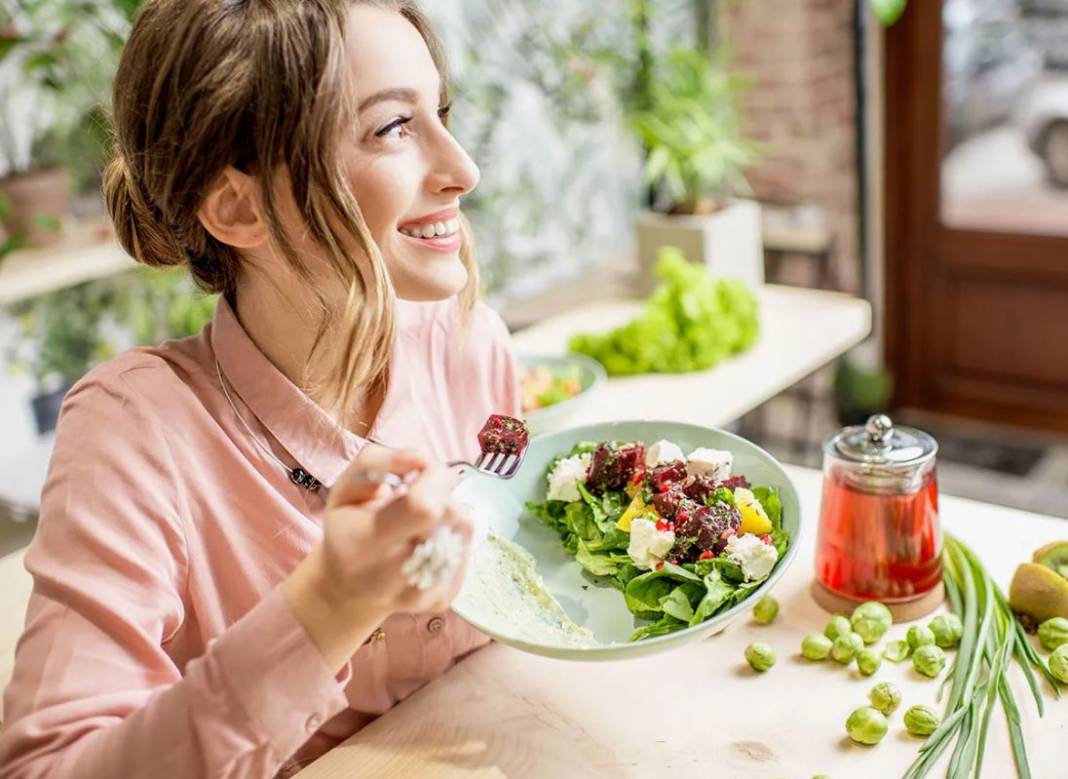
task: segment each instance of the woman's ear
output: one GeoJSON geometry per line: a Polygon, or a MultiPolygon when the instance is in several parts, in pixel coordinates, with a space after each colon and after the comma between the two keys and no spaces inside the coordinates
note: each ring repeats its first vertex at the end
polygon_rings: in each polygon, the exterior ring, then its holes
{"type": "Polygon", "coordinates": [[[205,229],[220,242],[236,248],[249,249],[263,244],[269,235],[266,221],[263,217],[253,177],[229,165],[218,177],[209,190],[198,211],[198,218],[205,229]]]}

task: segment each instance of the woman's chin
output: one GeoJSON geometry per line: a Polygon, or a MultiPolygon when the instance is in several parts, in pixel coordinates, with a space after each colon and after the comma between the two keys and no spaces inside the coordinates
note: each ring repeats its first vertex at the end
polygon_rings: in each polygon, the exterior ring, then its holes
{"type": "Polygon", "coordinates": [[[397,297],[403,300],[414,302],[429,302],[447,299],[460,293],[468,282],[468,272],[457,255],[448,258],[442,257],[434,261],[421,263],[416,267],[391,269],[391,277],[397,297]]]}

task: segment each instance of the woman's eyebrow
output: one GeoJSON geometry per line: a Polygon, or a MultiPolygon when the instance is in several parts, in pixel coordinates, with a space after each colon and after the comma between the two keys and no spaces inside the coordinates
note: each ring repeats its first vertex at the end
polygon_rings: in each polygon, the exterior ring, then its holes
{"type": "Polygon", "coordinates": [[[361,112],[375,104],[385,101],[394,100],[414,104],[418,102],[418,94],[416,90],[408,88],[392,88],[380,91],[364,99],[358,106],[358,112],[361,112]]]}

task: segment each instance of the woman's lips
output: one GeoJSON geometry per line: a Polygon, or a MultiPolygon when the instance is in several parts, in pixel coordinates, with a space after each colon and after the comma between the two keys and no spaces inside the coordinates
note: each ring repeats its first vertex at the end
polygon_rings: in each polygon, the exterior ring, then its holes
{"type": "Polygon", "coordinates": [[[458,251],[462,243],[462,234],[458,232],[452,235],[429,238],[418,238],[402,233],[398,233],[406,240],[425,248],[447,253],[458,251]]]}
{"type": "Polygon", "coordinates": [[[458,209],[454,208],[444,210],[422,217],[418,220],[400,225],[397,229],[402,236],[426,248],[444,252],[453,252],[457,250],[462,242],[462,224],[458,216],[458,209]]]}

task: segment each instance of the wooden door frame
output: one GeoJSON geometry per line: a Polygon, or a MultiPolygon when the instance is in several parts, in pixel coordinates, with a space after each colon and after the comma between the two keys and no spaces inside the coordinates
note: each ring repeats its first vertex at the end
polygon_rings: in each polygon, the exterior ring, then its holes
{"type": "Polygon", "coordinates": [[[1068,431],[1068,407],[1057,419],[1011,404],[1011,399],[996,408],[961,397],[951,383],[932,377],[926,366],[948,353],[945,341],[949,327],[939,327],[939,316],[949,317],[941,306],[947,286],[956,278],[1002,278],[1011,273],[1014,280],[1068,287],[1068,238],[948,228],[940,225],[940,205],[942,142],[942,42],[941,1],[911,2],[901,20],[884,34],[884,136],[885,140],[884,215],[884,354],[895,377],[895,405],[920,408],[948,415],[994,419],[1012,424],[1068,431]],[[923,316],[909,315],[919,309],[923,316]]]}

